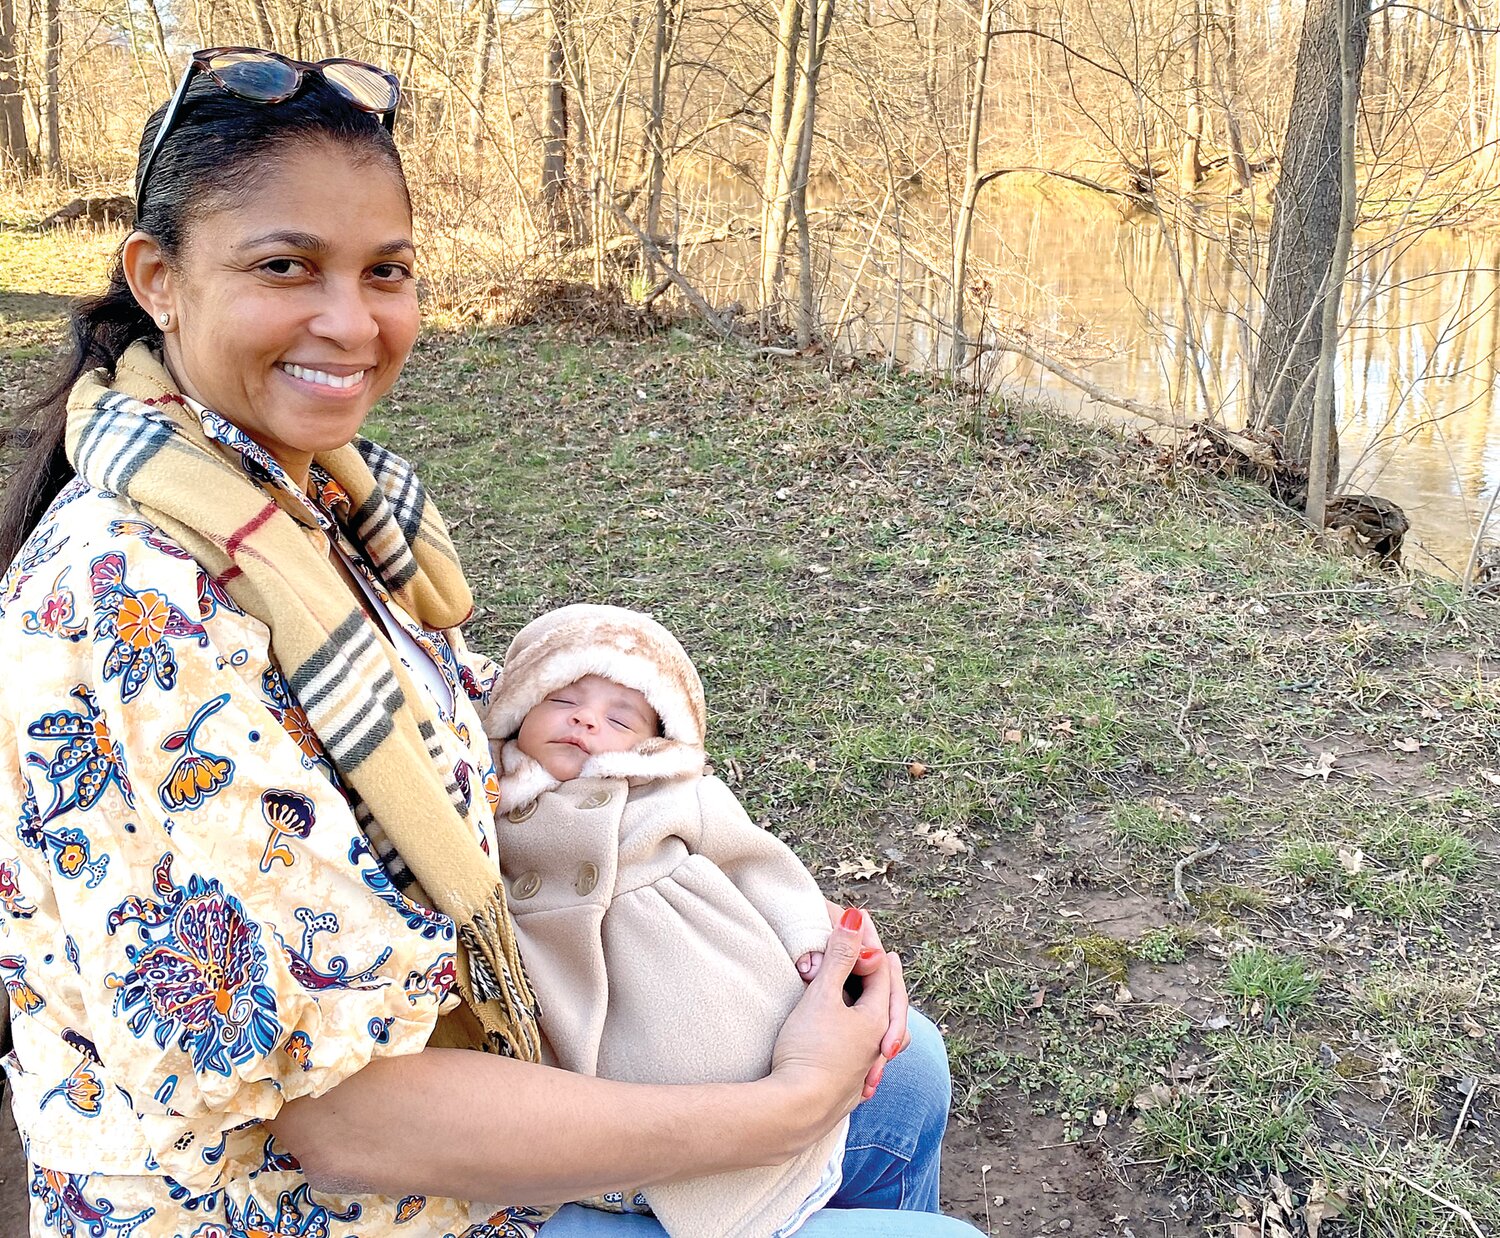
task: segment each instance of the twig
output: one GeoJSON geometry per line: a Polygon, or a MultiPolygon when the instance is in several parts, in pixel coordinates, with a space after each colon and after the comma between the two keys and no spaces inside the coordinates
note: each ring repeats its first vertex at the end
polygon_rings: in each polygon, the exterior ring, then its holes
{"type": "Polygon", "coordinates": [[[1485,532],[1500,496],[1500,485],[1497,485],[1491,496],[1484,515],[1475,534],[1469,557],[1462,578],[1462,591],[1466,596],[1472,588],[1474,570],[1485,532]]]}
{"type": "Polygon", "coordinates": [[[1417,1191],[1434,1202],[1449,1209],[1464,1220],[1477,1238],[1486,1238],[1484,1231],[1480,1228],[1470,1212],[1461,1205],[1440,1195],[1403,1174],[1393,1171],[1392,1176],[1405,1185],[1417,1191]]]}
{"type": "Polygon", "coordinates": [[[687,280],[672,262],[664,255],[654,239],[645,235],[625,211],[611,204],[612,213],[634,234],[641,247],[661,268],[667,277],[700,316],[725,339],[736,339],[732,328],[695,288],[687,280]]]}
{"type": "Polygon", "coordinates": [[[1177,861],[1174,866],[1174,886],[1173,901],[1182,907],[1190,910],[1192,905],[1185,893],[1183,885],[1183,873],[1188,866],[1217,852],[1220,848],[1220,842],[1216,840],[1204,847],[1177,861]]]}
{"type": "Polygon", "coordinates": [[[1480,1090],[1480,1081],[1477,1076],[1471,1076],[1469,1089],[1458,1116],[1447,1146],[1450,1151],[1454,1148],[1457,1140],[1476,1097],[1480,1090]]]}
{"type": "Polygon", "coordinates": [[[1188,691],[1174,726],[1174,730],[1183,746],[1185,754],[1192,755],[1192,746],[1183,728],[1193,704],[1193,694],[1196,683],[1196,677],[1192,669],[1188,667],[1189,681],[1188,691]]]}
{"type": "Polygon", "coordinates": [[[1096,402],[1116,407],[1157,424],[1186,431],[1192,427],[1165,409],[1105,390],[1068,366],[1050,357],[1022,341],[995,331],[994,337],[999,350],[1018,353],[1079,389],[1096,402]]]}
{"type": "Polygon", "coordinates": [[[1013,173],[1033,173],[1065,180],[1104,194],[1120,196],[1145,209],[1154,211],[1158,210],[1158,204],[1151,196],[1134,191],[1111,186],[1085,177],[1059,170],[1035,166],[1017,166],[992,169],[982,174],[978,179],[978,185],[981,189],[999,177],[1013,173]]]}

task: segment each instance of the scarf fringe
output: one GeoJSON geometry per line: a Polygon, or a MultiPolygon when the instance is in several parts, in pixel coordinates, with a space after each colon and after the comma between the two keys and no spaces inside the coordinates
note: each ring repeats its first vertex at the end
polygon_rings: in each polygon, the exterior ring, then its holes
{"type": "Polygon", "coordinates": [[[540,1044],[537,1032],[540,1010],[522,964],[513,921],[506,905],[502,887],[497,886],[490,902],[475,913],[469,923],[459,929],[459,938],[464,950],[466,967],[460,969],[459,984],[472,990],[464,995],[480,1013],[488,1037],[498,1037],[508,1055],[535,1061],[540,1060],[540,1044]],[[495,1027],[487,1017],[492,1002],[503,1010],[504,1020],[495,1027]],[[513,1042],[517,1033],[521,1033],[519,1044],[513,1042]]]}

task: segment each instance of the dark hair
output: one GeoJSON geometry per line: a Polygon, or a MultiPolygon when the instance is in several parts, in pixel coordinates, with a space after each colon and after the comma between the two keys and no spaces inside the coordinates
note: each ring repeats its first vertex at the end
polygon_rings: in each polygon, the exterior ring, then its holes
{"type": "MultiPolygon", "coordinates": [[[[309,74],[304,89],[291,100],[277,104],[250,102],[229,94],[204,75],[191,82],[180,118],[156,157],[135,227],[155,238],[169,264],[179,258],[197,217],[247,200],[276,155],[300,143],[333,142],[355,157],[388,164],[405,192],[404,174],[393,139],[374,114],[357,109],[316,75],[309,74]]],[[[20,439],[27,444],[0,505],[0,573],[9,567],[49,504],[74,475],[64,450],[66,403],[75,382],[92,368],[113,370],[128,346],[139,339],[160,346],[161,331],[133,296],[123,273],[122,250],[115,257],[104,293],[76,303],[70,314],[68,341],[53,380],[22,411],[20,439]]],[[[151,148],[167,107],[163,104],[147,121],[139,147],[138,168],[151,148]]]]}

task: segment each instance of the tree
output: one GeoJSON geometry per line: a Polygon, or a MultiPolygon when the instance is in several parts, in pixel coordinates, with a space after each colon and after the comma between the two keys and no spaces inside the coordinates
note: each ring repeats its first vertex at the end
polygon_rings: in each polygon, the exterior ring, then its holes
{"type": "Polygon", "coordinates": [[[545,94],[541,182],[542,198],[554,233],[575,244],[581,239],[580,219],[572,199],[569,171],[569,118],[567,80],[567,60],[564,39],[565,13],[559,12],[559,4],[549,3],[544,6],[544,15],[547,25],[544,55],[544,74],[545,94]]]}
{"type": "Polygon", "coordinates": [[[778,15],[777,44],[771,87],[771,108],[763,179],[762,232],[760,259],[760,288],[762,317],[771,314],[781,298],[785,246],[794,211],[805,212],[807,160],[810,152],[818,84],[834,12],[834,0],[781,0],[778,15]]]}
{"type": "Polygon", "coordinates": [[[62,33],[59,0],[45,0],[43,8],[43,28],[44,69],[42,99],[42,120],[43,156],[49,171],[55,174],[62,171],[60,113],[60,66],[62,33]]]}
{"type": "MultiPolygon", "coordinates": [[[[1315,386],[1324,333],[1324,300],[1331,296],[1335,315],[1342,292],[1342,272],[1333,271],[1345,204],[1344,135],[1347,79],[1352,81],[1355,107],[1368,41],[1371,11],[1370,0],[1309,0],[1303,22],[1293,92],[1276,188],[1264,294],[1265,302],[1253,371],[1251,401],[1256,425],[1281,430],[1288,456],[1302,466],[1313,462],[1315,386]]],[[[1338,477],[1337,429],[1330,419],[1323,437],[1329,485],[1338,477]]]]}
{"type": "Polygon", "coordinates": [[[982,0],[977,32],[975,60],[971,78],[966,120],[965,179],[952,245],[951,325],[952,345],[950,356],[950,371],[956,371],[964,364],[965,354],[964,318],[968,260],[978,194],[985,181],[979,171],[979,156],[991,47],[995,35],[994,20],[995,0],[982,0]]]}
{"type": "Polygon", "coordinates": [[[17,59],[15,12],[12,0],[0,0],[0,164],[7,164],[25,174],[31,170],[32,160],[24,123],[23,99],[17,59]]]}

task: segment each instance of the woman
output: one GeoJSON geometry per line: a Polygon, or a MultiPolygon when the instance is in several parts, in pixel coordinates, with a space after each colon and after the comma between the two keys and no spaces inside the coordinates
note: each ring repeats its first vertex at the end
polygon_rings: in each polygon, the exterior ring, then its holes
{"type": "Polygon", "coordinates": [[[823,968],[784,1028],[767,1078],[733,1086],[640,1086],[566,1074],[540,1064],[535,1011],[492,855],[494,776],[477,714],[494,670],[466,650],[458,630],[472,603],[443,523],[404,461],[355,436],[370,407],[394,384],[418,331],[410,204],[391,132],[399,90],[389,73],[350,61],[305,65],[248,48],[197,53],[173,100],[147,123],[137,177],[137,219],[103,296],[74,311],[73,349],[0,517],[0,655],[11,669],[0,688],[0,808],[16,826],[0,843],[0,904],[15,1050],[7,1063],[30,1162],[34,1235],[388,1235],[661,1234],[652,1219],[555,1205],[613,1190],[783,1161],[855,1110],[839,1196],[804,1226],[810,1235],[972,1232],[935,1214],[937,1158],[948,1099],[941,1045],[930,1025],[913,1015],[910,1042],[899,966],[858,911],[841,913],[823,968]],[[864,979],[861,1000],[846,1007],[840,986],[852,970],[864,979]]]}

